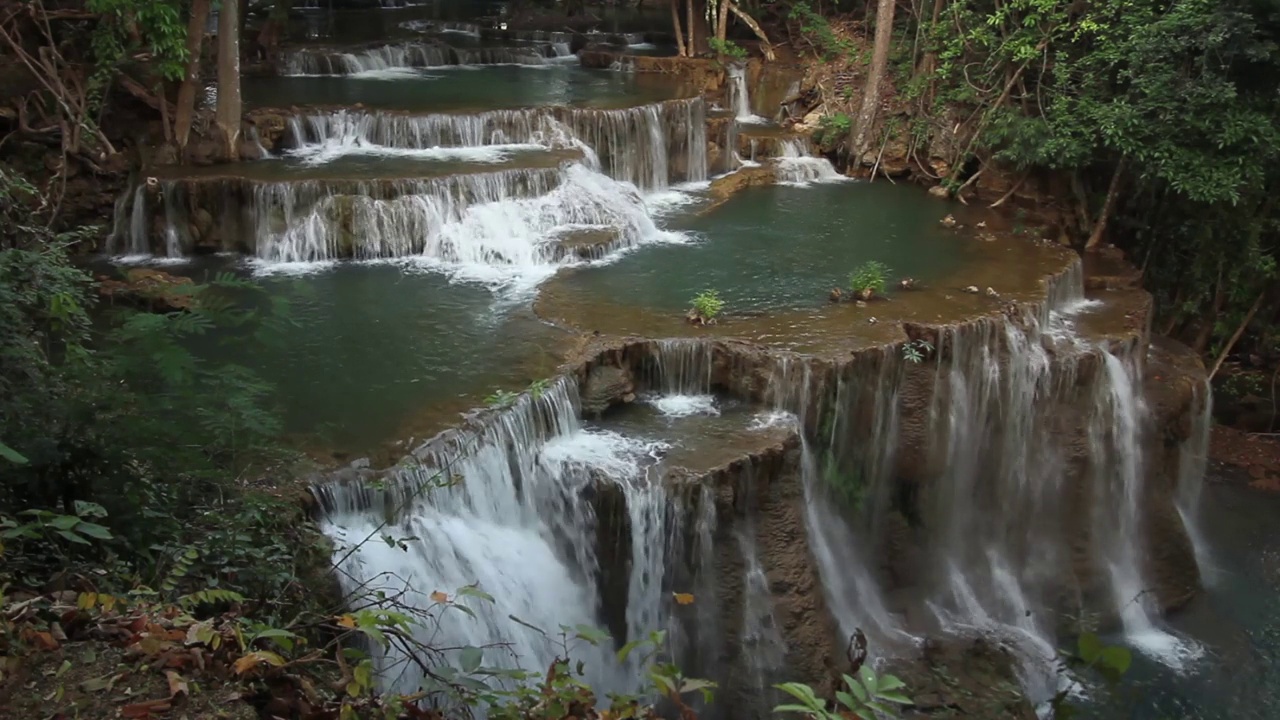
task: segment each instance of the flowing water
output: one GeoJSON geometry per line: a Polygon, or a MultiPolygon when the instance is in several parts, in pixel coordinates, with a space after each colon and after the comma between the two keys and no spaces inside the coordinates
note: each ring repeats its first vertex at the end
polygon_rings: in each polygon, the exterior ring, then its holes
{"type": "MultiPolygon", "coordinates": [[[[286,57],[284,75],[245,82],[249,104],[279,108],[286,130],[272,158],[237,167],[184,171],[141,183],[119,201],[112,251],[181,263],[194,254],[241,252],[251,261],[200,257],[182,271],[197,275],[234,265],[272,297],[291,297],[295,321],[274,346],[222,349],[279,384],[293,432],[327,435],[327,446],[349,456],[394,437],[405,461],[376,480],[359,478],[317,486],[345,589],[376,588],[437,619],[431,640],[438,645],[484,647],[485,665],[542,669],[557,655],[560,627],[605,626],[614,641],[578,652],[600,689],[633,691],[640,668],[614,659],[613,648],[656,629],[669,630],[679,659],[724,683],[731,717],[763,717],[776,699],[768,688],[815,653],[795,638],[795,610],[784,598],[798,580],[781,551],[794,551],[815,580],[808,592],[838,637],[864,630],[877,657],[909,656],[925,635],[995,637],[1013,656],[1024,691],[1040,702],[1070,683],[1054,665],[1065,622],[1054,613],[1070,593],[1117,620],[1115,639],[1139,650],[1138,676],[1159,692],[1133,705],[1133,718],[1200,703],[1199,694],[1232,708],[1228,686],[1265,690],[1265,674],[1204,671],[1208,652],[1243,666],[1273,661],[1275,639],[1234,629],[1233,623],[1275,626],[1266,604],[1241,597],[1273,592],[1261,567],[1227,567],[1220,509],[1242,502],[1226,490],[1201,491],[1209,399],[1204,388],[1192,438],[1180,446],[1173,507],[1211,590],[1170,625],[1149,595],[1147,513],[1157,459],[1143,452],[1153,431],[1142,355],[1075,322],[1093,312],[1077,262],[1049,283],[1044,302],[942,330],[934,339],[945,359],[916,366],[896,350],[840,360],[778,352],[761,361],[716,355],[728,351],[705,340],[660,340],[638,349],[636,401],[597,420],[583,420],[581,378],[555,375],[570,349],[570,334],[539,319],[538,307],[573,308],[578,327],[616,331],[612,318],[644,311],[678,318],[695,292],[716,288],[739,318],[815,309],[862,261],[880,260],[897,276],[950,284],[976,251],[937,223],[952,208],[903,186],[848,181],[753,112],[745,69],[728,69],[729,148],[738,124],[758,127],[776,156],[743,159],[770,162],[780,185],[748,189],[720,202],[710,195],[705,101],[651,76],[581,69],[566,59],[571,36],[483,27],[437,14],[388,10],[380,25],[397,29],[350,46],[307,46],[286,57]],[[533,389],[455,422],[496,390],[516,390],[533,389]],[[738,361],[751,376],[732,394],[718,372],[738,361]],[[439,613],[437,590],[465,603],[476,614],[439,613]],[[881,545],[891,535],[917,551],[905,560],[881,545]],[[475,584],[498,600],[493,604],[462,589],[475,584]],[[1169,680],[1171,672],[1197,678],[1187,686],[1169,680]]],[[[382,684],[410,693],[423,681],[422,669],[394,647],[378,657],[382,684]]],[[[602,38],[621,47],[644,44],[639,34],[602,38]]],[[[1228,717],[1199,706],[1197,718],[1228,717]]]]}

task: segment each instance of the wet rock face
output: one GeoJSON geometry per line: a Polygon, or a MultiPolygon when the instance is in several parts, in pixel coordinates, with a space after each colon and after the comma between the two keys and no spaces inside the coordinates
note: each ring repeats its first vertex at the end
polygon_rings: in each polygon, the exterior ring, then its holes
{"type": "Polygon", "coordinates": [[[98,292],[103,298],[111,302],[124,304],[155,312],[165,313],[189,309],[194,299],[189,290],[194,285],[191,278],[172,275],[159,270],[146,268],[135,268],[127,271],[123,279],[116,279],[103,276],[99,277],[98,292]]]}
{"type": "Polygon", "coordinates": [[[598,365],[590,370],[581,391],[581,406],[583,414],[588,417],[598,417],[614,405],[633,401],[635,397],[635,382],[629,370],[620,367],[607,365],[598,365]]]}

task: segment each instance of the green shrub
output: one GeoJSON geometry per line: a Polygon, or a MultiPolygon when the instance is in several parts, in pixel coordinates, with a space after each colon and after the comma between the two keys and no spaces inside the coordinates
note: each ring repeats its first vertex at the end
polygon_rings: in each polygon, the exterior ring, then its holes
{"type": "Polygon", "coordinates": [[[857,296],[865,300],[875,294],[884,292],[886,285],[889,269],[885,264],[878,261],[868,261],[858,266],[849,276],[850,290],[857,296]]]}
{"type": "Polygon", "coordinates": [[[692,299],[692,317],[706,323],[713,323],[723,311],[725,303],[719,296],[718,292],[714,290],[704,290],[692,299]]]}

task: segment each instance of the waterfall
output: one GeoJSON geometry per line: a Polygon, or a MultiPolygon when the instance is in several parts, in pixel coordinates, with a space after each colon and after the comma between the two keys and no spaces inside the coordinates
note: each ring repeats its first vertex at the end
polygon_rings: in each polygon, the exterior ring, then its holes
{"type": "Polygon", "coordinates": [[[736,64],[729,66],[727,73],[729,85],[728,89],[731,108],[735,114],[735,121],[741,123],[757,123],[764,120],[752,112],[746,75],[746,65],[736,64]]]}
{"type": "Polygon", "coordinates": [[[815,183],[840,182],[848,179],[839,173],[827,159],[810,155],[803,140],[796,138],[780,138],[778,142],[780,155],[775,162],[775,173],[780,184],[803,186],[815,183]]]}
{"type": "Polygon", "coordinates": [[[646,191],[665,189],[673,180],[701,181],[707,178],[707,150],[704,102],[699,98],[656,103],[615,110],[556,107],[492,111],[463,115],[440,114],[414,115],[344,111],[295,117],[289,122],[291,154],[304,157],[323,153],[332,158],[345,152],[367,152],[370,147],[420,150],[464,147],[528,145],[547,147],[578,147],[595,154],[604,172],[614,179],[629,182],[646,191]]]}
{"type": "MultiPolygon", "coordinates": [[[[495,598],[494,603],[466,600],[475,618],[457,612],[439,615],[439,628],[418,628],[418,639],[438,647],[508,643],[509,650],[486,652],[485,664],[542,671],[559,652],[557,637],[561,626],[599,625],[598,600],[594,576],[594,512],[588,498],[595,483],[630,485],[644,480],[639,460],[653,449],[615,434],[582,431],[577,420],[575,386],[562,380],[537,398],[525,394],[510,408],[496,413],[478,429],[453,431],[414,452],[422,463],[396,470],[383,489],[366,484],[331,484],[316,488],[325,510],[322,529],[336,541],[335,558],[341,560],[343,591],[382,590],[410,606],[426,611],[436,590],[452,595],[458,588],[476,583],[495,598]],[[407,552],[382,541],[382,535],[406,539],[407,552]],[[445,487],[433,486],[440,476],[457,479],[445,487]],[[386,527],[378,527],[383,517],[392,520],[386,527]]],[[[598,689],[631,690],[631,682],[613,660],[609,647],[575,649],[575,657],[584,661],[598,689]]],[[[390,649],[378,658],[378,675],[388,690],[415,692],[423,675],[399,650],[390,649]]],[[[632,589],[647,596],[629,598],[629,606],[652,607],[656,588],[632,589]]],[[[631,543],[638,545],[651,538],[636,534],[631,543]]]]}
{"type": "Polygon", "coordinates": [[[1195,391],[1195,411],[1189,439],[1179,447],[1177,489],[1177,510],[1190,539],[1203,582],[1209,585],[1216,583],[1218,578],[1208,543],[1200,528],[1197,510],[1208,462],[1210,434],[1212,426],[1212,387],[1207,378],[1195,391]]]}
{"type": "Polygon", "coordinates": [[[400,69],[480,65],[542,65],[557,56],[551,45],[510,48],[456,48],[430,43],[412,42],[385,45],[356,52],[341,52],[307,49],[295,51],[286,56],[282,73],[288,76],[353,75],[400,69]]]}
{"type": "Polygon", "coordinates": [[[1100,483],[1095,509],[1099,515],[1099,534],[1108,542],[1103,551],[1108,567],[1114,600],[1122,622],[1126,641],[1144,653],[1176,669],[1181,669],[1202,655],[1204,649],[1193,642],[1159,628],[1151,618],[1160,612],[1149,594],[1148,579],[1143,571],[1142,556],[1146,549],[1141,533],[1144,471],[1140,435],[1143,430],[1146,410],[1135,388],[1138,384],[1138,370],[1108,352],[1103,356],[1107,383],[1101,390],[1104,396],[1097,403],[1101,418],[1091,429],[1092,446],[1096,454],[1095,481],[1100,483]],[[1110,433],[1110,442],[1103,441],[1100,434],[1110,433]]]}

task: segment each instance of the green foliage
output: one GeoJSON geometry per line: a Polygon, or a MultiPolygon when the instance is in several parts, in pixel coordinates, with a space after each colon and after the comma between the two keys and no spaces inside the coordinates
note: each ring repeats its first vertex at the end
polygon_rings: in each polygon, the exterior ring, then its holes
{"type": "Polygon", "coordinates": [[[801,33],[826,60],[833,60],[853,56],[857,51],[857,47],[851,40],[839,37],[835,32],[826,17],[815,10],[807,0],[796,0],[789,10],[790,19],[799,23],[801,33]]]}
{"type": "Polygon", "coordinates": [[[839,706],[836,710],[829,710],[825,701],[819,698],[810,686],[800,683],[784,683],[776,686],[796,699],[798,704],[780,705],[774,709],[774,713],[796,713],[818,720],[842,720],[850,715],[861,720],[875,720],[886,717],[896,717],[894,706],[912,704],[912,700],[902,692],[906,685],[894,675],[878,675],[871,667],[864,665],[858,671],[858,678],[842,674],[843,688],[835,693],[839,706]]]}
{"type": "Polygon", "coordinates": [[[885,264],[878,261],[867,261],[858,266],[849,276],[850,289],[857,295],[870,295],[884,292],[889,274],[889,268],[885,264]]]}
{"type": "Polygon", "coordinates": [[[47,206],[26,181],[0,173],[0,195],[21,201],[3,205],[10,248],[0,251],[0,437],[4,438],[5,483],[0,486],[0,520],[7,545],[0,581],[42,586],[52,571],[93,573],[99,586],[121,590],[146,584],[172,596],[196,587],[237,590],[277,606],[302,597],[299,577],[318,546],[297,539],[312,531],[294,504],[245,492],[243,482],[270,467],[280,473],[293,458],[275,444],[282,425],[271,403],[273,389],[247,368],[233,364],[212,365],[191,350],[193,342],[271,341],[289,315],[287,298],[265,299],[254,284],[225,275],[191,289],[191,310],[164,314],[127,311],[97,312],[91,278],[72,264],[66,251],[80,233],[54,234],[36,211],[47,206]]]}
{"type": "Polygon", "coordinates": [[[507,408],[512,406],[519,397],[519,393],[500,389],[489,395],[484,398],[484,402],[488,407],[495,408],[507,408]]]}
{"type": "Polygon", "coordinates": [[[746,50],[732,41],[727,39],[723,41],[716,37],[709,37],[708,42],[712,50],[721,56],[739,60],[746,59],[748,55],[746,50]]]}
{"type": "Polygon", "coordinates": [[[926,340],[922,339],[917,339],[904,344],[902,352],[903,359],[914,364],[918,364],[924,361],[933,351],[933,345],[926,340]]]}
{"type": "Polygon", "coordinates": [[[534,400],[540,400],[550,386],[550,380],[544,378],[533,381],[528,388],[527,391],[534,400]]]}
{"type": "Polygon", "coordinates": [[[100,15],[91,39],[97,71],[95,78],[100,87],[106,84],[101,74],[105,73],[107,81],[121,63],[138,52],[144,52],[161,76],[171,81],[183,78],[187,58],[186,39],[186,26],[182,19],[181,6],[177,0],[86,0],[86,10],[100,15]]]}
{"type": "MultiPolygon", "coordinates": [[[[1115,687],[1132,666],[1132,652],[1126,647],[1104,645],[1099,637],[1093,632],[1082,632],[1077,639],[1077,646],[1074,653],[1064,652],[1063,656],[1068,666],[1079,672],[1098,672],[1109,686],[1115,687]]],[[[1076,708],[1069,703],[1070,688],[1057,692],[1050,702],[1055,718],[1067,720],[1076,716],[1076,708]]]]}
{"type": "MultiPolygon", "coordinates": [[[[938,101],[974,106],[970,129],[979,136],[970,150],[1021,168],[1048,168],[1074,174],[1076,202],[1081,207],[1072,233],[1081,238],[1091,231],[1114,176],[1121,194],[1107,234],[1145,267],[1145,277],[1171,327],[1197,335],[1202,322],[1209,327],[1210,349],[1216,349],[1232,334],[1259,293],[1276,281],[1280,211],[1273,199],[1280,180],[1280,51],[1280,15],[1247,0],[1105,0],[1084,6],[1039,0],[949,2],[937,25],[926,28],[929,46],[937,55],[938,101]]],[[[1255,322],[1265,331],[1264,318],[1275,316],[1264,309],[1255,322]]],[[[953,167],[968,158],[955,157],[953,167]]]]}
{"type": "Polygon", "coordinates": [[[848,137],[852,127],[852,118],[846,113],[836,113],[831,115],[825,115],[820,119],[818,128],[814,135],[814,140],[821,149],[829,151],[836,147],[848,137]]]}
{"type": "Polygon", "coordinates": [[[714,322],[722,313],[726,304],[720,297],[718,291],[708,289],[697,294],[691,301],[692,309],[698,318],[707,323],[714,322]]]}

